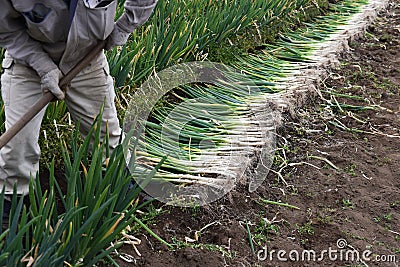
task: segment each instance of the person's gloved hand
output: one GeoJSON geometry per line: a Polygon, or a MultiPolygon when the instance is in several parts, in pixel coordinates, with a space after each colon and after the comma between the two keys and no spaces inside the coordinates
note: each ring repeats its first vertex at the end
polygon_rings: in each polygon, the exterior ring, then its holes
{"type": "Polygon", "coordinates": [[[64,99],[65,95],[64,93],[59,86],[59,82],[63,75],[61,71],[57,68],[50,71],[45,74],[41,77],[41,86],[43,93],[49,92],[50,91],[56,98],[60,100],[64,99]]]}
{"type": "Polygon", "coordinates": [[[106,50],[110,50],[114,47],[116,46],[120,46],[124,45],[127,41],[129,37],[130,33],[127,32],[118,27],[116,23],[112,32],[108,37],[106,41],[105,48],[106,50]]]}

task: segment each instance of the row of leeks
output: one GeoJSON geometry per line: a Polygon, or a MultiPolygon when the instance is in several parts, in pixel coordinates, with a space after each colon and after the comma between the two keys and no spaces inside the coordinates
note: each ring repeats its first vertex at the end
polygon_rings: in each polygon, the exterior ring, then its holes
{"type": "MultiPolygon", "coordinates": [[[[115,78],[117,87],[125,85],[138,85],[154,70],[159,71],[177,63],[206,59],[210,45],[221,42],[251,26],[264,27],[279,19],[285,19],[297,10],[311,4],[311,0],[227,0],[220,1],[198,0],[187,1],[183,0],[159,0],[150,21],[133,33],[126,46],[119,50],[115,49],[107,54],[110,65],[111,73],[115,78]]],[[[124,1],[120,1],[118,14],[122,14],[124,1]]]]}
{"type": "MultiPolygon", "coordinates": [[[[246,178],[250,180],[250,191],[255,190],[265,177],[272,163],[274,153],[276,116],[269,108],[269,97],[299,85],[303,80],[297,80],[304,70],[317,66],[321,60],[320,53],[326,50],[327,43],[335,42],[335,34],[344,28],[349,21],[369,2],[365,0],[346,0],[332,6],[332,13],[319,17],[299,30],[282,34],[275,44],[266,44],[260,52],[245,58],[238,58],[234,71],[224,72],[226,78],[211,84],[186,84],[168,92],[160,103],[152,108],[152,113],[143,125],[145,134],[140,141],[140,149],[136,151],[141,171],[155,166],[161,158],[167,156],[165,162],[153,179],[155,187],[167,184],[180,185],[180,189],[167,197],[163,196],[159,198],[177,204],[176,194],[196,194],[195,204],[204,204],[222,196],[231,190],[238,181],[243,182],[246,178]]],[[[146,98],[146,92],[135,97],[146,98]]],[[[152,90],[163,90],[156,86],[152,90]]],[[[177,205],[186,205],[186,201],[177,205]]],[[[151,99],[152,93],[147,94],[151,99]]],[[[147,92],[152,89],[146,88],[147,92]]]]}
{"type": "MultiPolygon", "coordinates": [[[[156,197],[160,200],[184,206],[205,204],[214,201],[229,192],[237,183],[237,178],[242,176],[246,171],[251,177],[251,189],[254,190],[261,183],[267,168],[271,165],[274,146],[274,129],[272,113],[267,112],[268,108],[259,96],[259,88],[248,80],[244,79],[239,81],[235,80],[240,74],[224,68],[222,79],[215,80],[213,84],[182,85],[178,90],[171,90],[165,96],[173,100],[174,104],[164,99],[162,106],[153,107],[153,103],[144,102],[153,109],[150,117],[144,116],[141,121],[144,133],[139,141],[139,148],[135,151],[139,167],[135,168],[139,173],[158,164],[160,157],[166,156],[164,163],[152,180],[153,184],[145,188],[146,192],[156,197]],[[251,162],[257,173],[247,167],[246,161],[251,162]],[[161,192],[160,187],[166,188],[169,184],[169,192],[161,192]],[[191,198],[194,190],[197,197],[191,198]],[[254,99],[251,103],[247,102],[250,98],[254,99]],[[190,198],[190,204],[186,201],[190,198]]],[[[158,92],[164,90],[167,83],[147,85],[135,95],[142,99],[155,99],[158,92]]],[[[132,103],[127,122],[132,118],[136,119],[146,107],[139,101],[132,103]]],[[[157,77],[156,81],[171,79],[168,75],[164,75],[165,69],[157,77]]],[[[214,68],[215,72],[221,71],[214,68]]]]}
{"type": "Polygon", "coordinates": [[[358,13],[370,2],[375,1],[361,0],[354,0],[352,1],[342,1],[331,6],[331,12],[327,15],[318,16],[313,23],[309,22],[305,23],[303,27],[295,31],[280,34],[276,42],[272,44],[264,44],[262,50],[258,53],[245,58],[239,58],[235,67],[239,69],[245,73],[255,81],[267,81],[275,84],[270,88],[275,92],[279,92],[296,85],[296,79],[307,69],[324,65],[330,59],[330,54],[336,53],[335,48],[335,44],[343,40],[336,40],[336,35],[340,30],[347,31],[352,27],[356,27],[360,25],[347,25],[353,16],[358,13]]]}

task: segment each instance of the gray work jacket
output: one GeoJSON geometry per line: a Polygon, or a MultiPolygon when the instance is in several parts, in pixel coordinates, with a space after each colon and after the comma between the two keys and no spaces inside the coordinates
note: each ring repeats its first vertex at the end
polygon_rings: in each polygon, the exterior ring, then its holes
{"type": "Polygon", "coordinates": [[[75,66],[96,44],[100,40],[105,40],[116,26],[127,32],[131,32],[146,21],[152,12],[156,4],[157,0],[125,0],[125,12],[115,24],[114,19],[117,4],[117,0],[106,1],[102,0],[78,0],[76,10],[71,25],[69,25],[69,7],[65,0],[4,0],[0,12],[0,46],[6,48],[8,55],[3,65],[11,64],[13,60],[19,63],[26,65],[35,69],[40,76],[57,67],[65,74],[75,66]]]}

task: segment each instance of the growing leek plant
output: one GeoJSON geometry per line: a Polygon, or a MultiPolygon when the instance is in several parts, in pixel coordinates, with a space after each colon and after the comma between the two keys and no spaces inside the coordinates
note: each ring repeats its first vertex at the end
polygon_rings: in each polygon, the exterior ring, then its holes
{"type": "MultiPolygon", "coordinates": [[[[78,130],[74,134],[71,145],[72,150],[68,151],[64,143],[62,152],[65,164],[65,177],[67,188],[61,188],[54,174],[54,164],[49,164],[49,189],[42,190],[38,177],[31,180],[29,196],[24,197],[29,200],[29,205],[23,205],[23,198],[17,198],[15,193],[12,199],[12,206],[8,230],[0,229],[0,266],[91,266],[99,260],[107,256],[121,244],[109,245],[115,240],[117,235],[131,223],[138,220],[135,216],[138,206],[136,200],[141,189],[137,185],[130,188],[131,176],[126,169],[127,165],[123,147],[127,146],[123,144],[117,146],[111,153],[108,148],[108,139],[100,142],[100,114],[94,124],[85,140],[79,143],[78,130]]],[[[156,171],[158,167],[145,174],[144,181],[150,178],[156,171]]],[[[1,214],[5,195],[0,195],[1,214]]],[[[135,160],[133,156],[130,164],[134,164],[135,160]]]]}

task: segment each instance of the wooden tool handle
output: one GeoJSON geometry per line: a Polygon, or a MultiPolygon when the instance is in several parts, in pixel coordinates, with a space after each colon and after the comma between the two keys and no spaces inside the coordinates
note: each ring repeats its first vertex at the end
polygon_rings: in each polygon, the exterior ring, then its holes
{"type": "MultiPolygon", "coordinates": [[[[0,137],[0,149],[6,144],[33,118],[49,103],[54,100],[55,96],[50,92],[46,92],[20,119],[3,134],[0,137]]],[[[106,41],[100,41],[80,62],[61,79],[59,84],[60,88],[62,88],[69,84],[76,75],[84,68],[89,65],[101,51],[104,47],[106,41]]]]}

